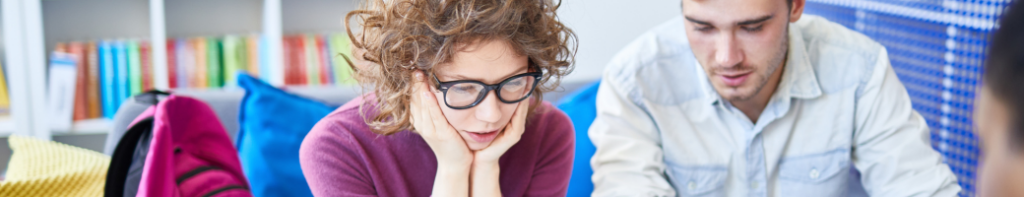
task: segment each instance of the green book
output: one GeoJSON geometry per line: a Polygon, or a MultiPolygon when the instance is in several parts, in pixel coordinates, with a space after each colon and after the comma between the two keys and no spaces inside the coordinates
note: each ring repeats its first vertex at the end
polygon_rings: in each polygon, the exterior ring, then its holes
{"type": "Polygon", "coordinates": [[[129,82],[129,87],[130,95],[136,95],[142,93],[142,75],[140,55],[138,42],[134,40],[130,40],[126,43],[128,58],[129,82]]]}
{"type": "Polygon", "coordinates": [[[222,73],[222,77],[224,80],[224,87],[237,87],[237,81],[235,75],[239,70],[241,65],[239,55],[238,44],[240,43],[238,36],[225,36],[221,44],[223,55],[224,72],[222,73]]]}
{"type": "Polygon", "coordinates": [[[329,40],[331,49],[330,53],[331,57],[330,60],[333,62],[335,79],[337,84],[347,84],[349,85],[357,83],[351,76],[353,71],[342,55],[343,55],[351,59],[354,58],[351,53],[351,44],[347,35],[342,33],[343,34],[335,34],[331,35],[329,40]]]}
{"type": "Polygon", "coordinates": [[[207,38],[207,67],[208,87],[213,88],[218,88],[223,86],[223,76],[222,78],[223,65],[221,59],[221,52],[220,47],[221,43],[220,39],[213,37],[207,38]]]}
{"type": "Polygon", "coordinates": [[[305,35],[303,41],[304,53],[305,51],[307,78],[307,84],[305,85],[317,86],[321,84],[320,73],[322,69],[321,68],[319,58],[319,54],[316,39],[313,35],[305,35]]]}

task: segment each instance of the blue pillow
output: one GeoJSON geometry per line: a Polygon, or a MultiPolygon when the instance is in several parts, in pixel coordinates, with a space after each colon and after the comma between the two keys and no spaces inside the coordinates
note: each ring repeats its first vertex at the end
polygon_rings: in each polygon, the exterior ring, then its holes
{"type": "Polygon", "coordinates": [[[316,101],[291,94],[276,88],[242,72],[237,78],[239,85],[246,91],[241,104],[239,115],[240,128],[237,138],[237,145],[244,173],[248,178],[253,195],[257,197],[282,196],[294,197],[313,196],[300,167],[299,156],[300,145],[307,134],[318,121],[330,113],[334,108],[316,101]]]}
{"type": "Polygon", "coordinates": [[[574,126],[576,139],[575,155],[572,173],[570,180],[567,196],[590,196],[594,189],[591,178],[593,171],[590,165],[590,159],[594,155],[596,148],[589,138],[588,131],[597,114],[596,107],[596,98],[600,80],[586,86],[567,96],[558,102],[557,107],[569,116],[574,126]]]}

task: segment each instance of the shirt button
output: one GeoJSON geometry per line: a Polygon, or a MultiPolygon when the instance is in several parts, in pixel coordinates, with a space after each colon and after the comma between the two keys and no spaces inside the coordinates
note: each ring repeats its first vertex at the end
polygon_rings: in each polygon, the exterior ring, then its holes
{"type": "Polygon", "coordinates": [[[751,183],[751,188],[753,189],[757,189],[759,185],[758,186],[758,182],[755,181],[751,183]]]}
{"type": "Polygon", "coordinates": [[[696,185],[695,183],[691,181],[691,183],[690,181],[687,185],[689,186],[687,186],[689,190],[694,190],[696,189],[696,185]]]}
{"type": "Polygon", "coordinates": [[[820,174],[820,173],[817,169],[813,169],[811,170],[809,175],[811,179],[815,179],[819,178],[820,174]]]}

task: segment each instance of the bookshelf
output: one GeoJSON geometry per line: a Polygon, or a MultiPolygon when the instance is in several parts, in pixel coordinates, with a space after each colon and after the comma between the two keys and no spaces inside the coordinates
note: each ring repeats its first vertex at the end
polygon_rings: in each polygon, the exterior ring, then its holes
{"type": "MultiPolygon", "coordinates": [[[[174,38],[234,35],[258,35],[268,38],[282,38],[289,34],[314,33],[318,34],[343,32],[342,19],[343,15],[356,7],[358,0],[90,0],[1,0],[2,13],[2,56],[7,75],[12,109],[9,118],[0,117],[0,137],[11,135],[22,135],[45,139],[57,136],[104,134],[111,129],[111,120],[102,118],[75,121],[70,128],[52,129],[46,100],[49,57],[57,43],[77,41],[134,39],[149,41],[151,48],[152,75],[154,88],[168,90],[168,57],[166,42],[156,42],[174,38]]],[[[272,84],[284,87],[283,48],[282,39],[265,39],[266,51],[260,54],[268,64],[269,71],[276,74],[265,79],[272,84]]],[[[328,86],[316,87],[304,87],[304,89],[333,88],[328,86]]]]}

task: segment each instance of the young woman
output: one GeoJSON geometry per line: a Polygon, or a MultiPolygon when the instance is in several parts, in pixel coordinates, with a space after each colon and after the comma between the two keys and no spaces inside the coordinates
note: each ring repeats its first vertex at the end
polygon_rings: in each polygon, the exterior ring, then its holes
{"type": "Polygon", "coordinates": [[[357,80],[366,87],[373,87],[373,92],[351,101],[320,121],[306,137],[300,151],[301,166],[315,196],[564,196],[570,178],[574,146],[574,131],[568,116],[541,99],[542,93],[553,89],[557,82],[571,70],[575,47],[575,34],[556,19],[557,4],[548,0],[375,0],[348,14],[346,22],[355,18],[361,25],[360,33],[353,35],[351,26],[347,24],[359,62],[355,67],[357,80]]]}

